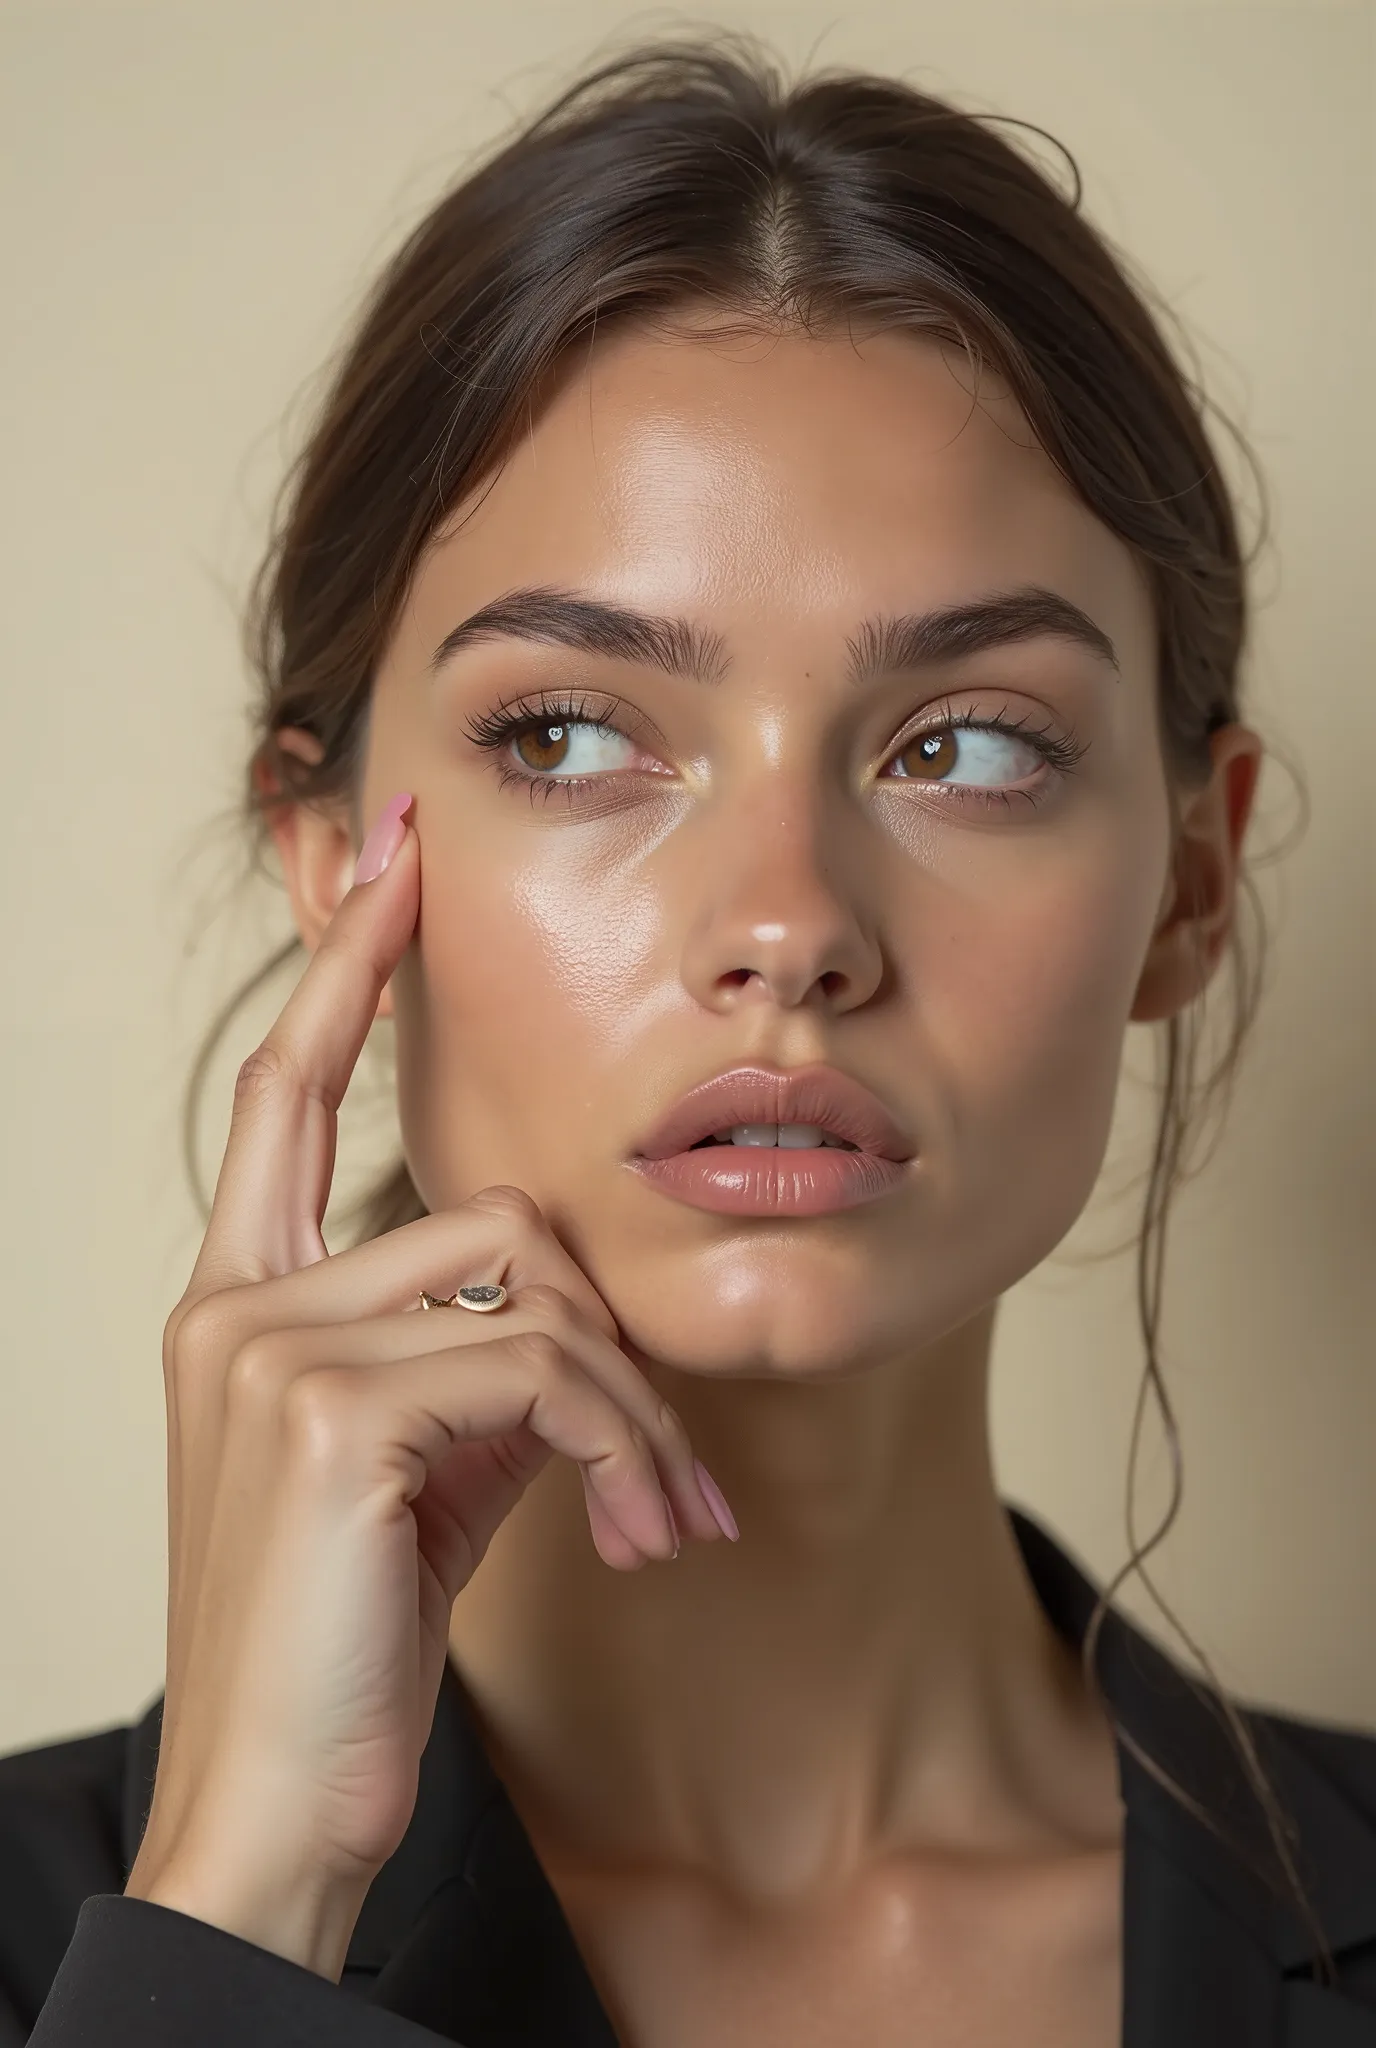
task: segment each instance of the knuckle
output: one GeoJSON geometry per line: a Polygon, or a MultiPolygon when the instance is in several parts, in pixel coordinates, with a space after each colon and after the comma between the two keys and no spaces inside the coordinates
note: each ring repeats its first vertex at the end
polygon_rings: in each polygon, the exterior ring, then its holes
{"type": "Polygon", "coordinates": [[[673,1446],[686,1448],[689,1442],[687,1429],[677,1411],[666,1401],[661,1398],[657,1401],[655,1419],[657,1428],[663,1438],[673,1446]]]}
{"type": "Polygon", "coordinates": [[[282,1393],[281,1406],[283,1435],[290,1448],[305,1456],[327,1460],[340,1451],[349,1433],[351,1376],[340,1368],[317,1367],[294,1376],[282,1393]]]}
{"type": "Polygon", "coordinates": [[[481,1190],[469,1198],[469,1205],[527,1228],[545,1228],[543,1215],[535,1201],[525,1190],[513,1185],[498,1184],[481,1190]]]}
{"type": "Polygon", "coordinates": [[[633,1420],[628,1419],[626,1426],[626,1439],[631,1458],[638,1463],[653,1462],[651,1445],[648,1437],[643,1429],[633,1420]]]}
{"type": "Polygon", "coordinates": [[[170,1372],[204,1374],[221,1358],[233,1342],[234,1317],[224,1296],[216,1291],[193,1299],[182,1298],[172,1311],[164,1329],[164,1364],[170,1372]]]}
{"type": "Polygon", "coordinates": [[[514,1301],[516,1306],[539,1317],[565,1324],[571,1319],[572,1305],[567,1296],[555,1287],[546,1283],[535,1283],[518,1291],[514,1301]]]}
{"type": "Polygon", "coordinates": [[[570,1371],[566,1354],[556,1338],[549,1332],[539,1329],[514,1334],[508,1341],[508,1347],[545,1377],[562,1377],[570,1371]]]}
{"type": "Polygon", "coordinates": [[[265,1096],[277,1092],[291,1077],[291,1065],[281,1047],[267,1039],[242,1062],[236,1077],[234,1091],[235,1108],[250,1108],[265,1096]]]}
{"type": "Polygon", "coordinates": [[[231,1356],[226,1376],[226,1398],[234,1407],[255,1410],[276,1406],[288,1389],[293,1377],[293,1357],[289,1341],[282,1333],[257,1333],[237,1347],[231,1356]]]}
{"type": "Polygon", "coordinates": [[[165,1321],[162,1340],[162,1352],[165,1368],[172,1370],[181,1350],[189,1347],[183,1333],[193,1326],[194,1305],[184,1296],[175,1305],[165,1321]]]}

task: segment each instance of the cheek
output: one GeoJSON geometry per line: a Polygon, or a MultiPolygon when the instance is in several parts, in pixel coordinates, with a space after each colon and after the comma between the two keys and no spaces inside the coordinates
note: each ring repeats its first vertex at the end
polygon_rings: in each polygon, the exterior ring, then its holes
{"type": "Polygon", "coordinates": [[[945,1135],[963,1185],[974,1199],[1017,1203],[1054,1244],[1079,1214],[1103,1162],[1120,1072],[1124,1038],[1158,903],[1167,859],[1164,815],[1158,830],[1149,819],[1135,835],[1117,826],[1064,845],[1030,849],[1019,870],[943,926],[941,950],[916,998],[925,1034],[944,1075],[943,1108],[952,1123],[945,1135]]]}
{"type": "Polygon", "coordinates": [[[662,908],[632,863],[612,860],[569,830],[521,834],[505,861],[489,839],[480,849],[438,829],[423,839],[423,903],[418,942],[397,985],[398,1093],[407,1153],[424,1195],[450,1203],[496,1181],[515,1181],[539,1200],[559,1187],[611,1088],[632,1037],[643,1027],[661,950],[662,908]]]}

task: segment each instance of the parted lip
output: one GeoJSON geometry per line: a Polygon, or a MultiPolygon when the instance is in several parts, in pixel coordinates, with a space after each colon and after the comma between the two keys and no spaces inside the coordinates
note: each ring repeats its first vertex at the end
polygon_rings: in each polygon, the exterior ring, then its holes
{"type": "Polygon", "coordinates": [[[818,1065],[785,1071],[753,1066],[736,1067],[688,1091],[637,1147],[633,1156],[653,1161],[681,1153],[716,1133],[741,1124],[812,1124],[874,1156],[901,1163],[914,1156],[916,1148],[903,1134],[875,1094],[861,1082],[830,1066],[818,1065]]]}

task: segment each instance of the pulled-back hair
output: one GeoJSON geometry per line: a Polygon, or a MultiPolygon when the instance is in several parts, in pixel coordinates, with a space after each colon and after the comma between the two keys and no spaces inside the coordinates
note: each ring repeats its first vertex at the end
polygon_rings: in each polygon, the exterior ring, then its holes
{"type": "MultiPolygon", "coordinates": [[[[352,797],[361,766],[373,678],[422,553],[448,515],[496,470],[567,352],[618,323],[708,316],[726,332],[902,330],[958,348],[1005,379],[1050,459],[1092,513],[1132,551],[1148,582],[1156,624],[1156,720],[1172,808],[1211,773],[1210,734],[1240,719],[1240,665],[1248,620],[1247,567],[1234,506],[1204,422],[1213,412],[1264,490],[1247,446],[1169,349],[1150,290],[1080,212],[1081,182],[1071,154],[1031,124],[966,111],[892,78],[826,71],[789,84],[751,37],[722,34],[633,48],[588,72],[458,182],[403,242],[373,289],[282,494],[271,544],[253,589],[247,633],[260,688],[245,804],[260,836],[271,802],[352,797]],[[1067,194],[1016,140],[1016,130],[1054,142],[1070,176],[1067,194]],[[277,744],[287,726],[315,735],[323,755],[311,766],[277,744]]],[[[1168,1207],[1205,1113],[1225,1107],[1259,996],[1265,921],[1246,867],[1221,980],[1230,1006],[1222,1053],[1201,1073],[1200,998],[1159,1026],[1161,1106],[1137,1244],[1137,1301],[1146,1358],[1132,1436],[1133,1474],[1147,1398],[1156,1398],[1172,1459],[1171,1503],[1155,1530],[1139,1541],[1129,1494],[1129,1560],[1105,1589],[1085,1643],[1085,1671],[1096,1687],[1095,1648],[1110,1597],[1134,1569],[1190,1648],[1240,1751],[1274,1849],[1273,1879],[1315,1928],[1294,1865],[1291,1832],[1261,1767],[1246,1714],[1217,1687],[1208,1660],[1170,1614],[1143,1566],[1179,1511],[1181,1453],[1157,1349],[1168,1207]]],[[[424,1212],[403,1164],[363,1204],[361,1236],[375,1235],[424,1212]]],[[[196,1068],[194,1096],[236,1004],[224,1010],[196,1068]]],[[[1199,1811],[1120,1727],[1137,1759],[1199,1811]]],[[[284,947],[239,998],[291,955],[284,947]]]]}

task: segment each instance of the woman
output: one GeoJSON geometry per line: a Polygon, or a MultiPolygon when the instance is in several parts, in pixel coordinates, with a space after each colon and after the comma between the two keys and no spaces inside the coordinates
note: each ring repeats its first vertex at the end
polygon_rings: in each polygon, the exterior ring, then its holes
{"type": "Polygon", "coordinates": [[[1365,1737],[1244,1711],[1192,1682],[1104,1603],[1049,1537],[998,1501],[986,1442],[985,1377],[998,1298],[1065,1237],[1097,1179],[1129,1021],[1161,1023],[1171,1059],[1142,1250],[1148,1374],[1155,1374],[1153,1260],[1186,1128],[1190,1026],[1231,946],[1262,741],[1239,717],[1245,590],[1233,513],[1192,392],[1119,265],[1065,197],[991,126],[892,82],[841,76],[787,89],[732,39],[644,52],[592,74],[431,213],[381,280],[294,479],[257,608],[264,695],[250,782],[312,961],[241,1081],[204,1247],[167,1330],[171,1586],[166,1696],[139,1725],[7,1760],[0,1777],[9,2038],[40,2043],[695,2044],[1320,2044],[1376,2039],[1376,1751],[1365,1737]],[[376,1013],[395,1015],[404,1160],[356,1247],[327,1259],[321,1237],[338,1104],[376,1013]]]}

